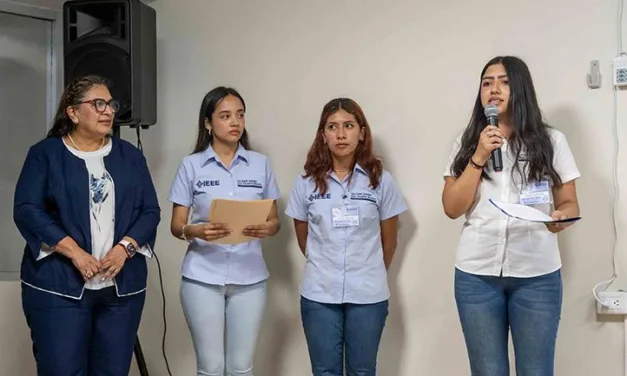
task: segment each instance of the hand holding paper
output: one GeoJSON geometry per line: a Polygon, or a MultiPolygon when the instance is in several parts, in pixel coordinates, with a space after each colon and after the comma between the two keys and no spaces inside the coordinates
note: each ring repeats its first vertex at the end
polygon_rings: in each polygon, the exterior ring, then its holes
{"type": "Polygon", "coordinates": [[[274,200],[250,200],[246,201],[242,200],[213,199],[209,213],[209,219],[211,223],[226,223],[231,231],[228,235],[213,240],[210,242],[221,244],[235,244],[247,242],[264,236],[268,234],[269,228],[267,221],[274,200]]]}
{"type": "Polygon", "coordinates": [[[258,238],[263,238],[268,236],[270,232],[270,225],[268,222],[264,222],[264,223],[256,225],[252,225],[248,226],[243,229],[243,234],[247,236],[258,238]]]}
{"type": "Polygon", "coordinates": [[[228,236],[233,230],[229,229],[227,224],[221,223],[205,223],[203,224],[199,224],[194,226],[192,235],[196,237],[209,242],[228,236]]]}
{"type": "Polygon", "coordinates": [[[557,210],[553,212],[552,217],[557,222],[551,223],[546,223],[544,224],[548,227],[546,228],[553,233],[556,233],[561,231],[574,223],[573,221],[567,221],[568,217],[564,215],[559,211],[557,210]]]}
{"type": "MultiPolygon", "coordinates": [[[[490,203],[507,215],[511,217],[523,220],[548,224],[561,224],[572,223],[582,218],[580,217],[566,218],[563,214],[558,211],[554,212],[553,216],[549,216],[538,210],[532,207],[524,205],[498,201],[490,199],[490,203]]],[[[558,226],[562,228],[566,226],[558,226]]]]}

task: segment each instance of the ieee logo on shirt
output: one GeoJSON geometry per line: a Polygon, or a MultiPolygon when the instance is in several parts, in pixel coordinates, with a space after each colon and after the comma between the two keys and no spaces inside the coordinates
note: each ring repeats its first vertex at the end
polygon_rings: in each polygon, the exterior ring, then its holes
{"type": "Polygon", "coordinates": [[[262,189],[263,185],[257,180],[251,179],[247,179],[249,180],[237,180],[237,185],[238,187],[249,188],[255,188],[262,189]]]}
{"type": "Polygon", "coordinates": [[[331,198],[331,194],[330,193],[322,194],[317,193],[313,193],[308,196],[308,201],[312,202],[316,200],[326,199],[330,199],[331,198]]]}
{"type": "Polygon", "coordinates": [[[221,185],[219,180],[198,180],[196,184],[195,184],[198,189],[200,189],[204,187],[217,186],[221,185]]]}

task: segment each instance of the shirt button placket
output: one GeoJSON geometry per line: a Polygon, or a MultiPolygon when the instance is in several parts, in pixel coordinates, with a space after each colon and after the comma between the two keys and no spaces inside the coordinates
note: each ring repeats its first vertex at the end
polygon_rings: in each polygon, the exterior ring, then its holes
{"type": "Polygon", "coordinates": [[[234,196],[234,193],[237,186],[236,187],[236,182],[231,171],[228,171],[228,175],[231,179],[231,192],[229,192],[229,196],[234,196]]]}
{"type": "MultiPolygon", "coordinates": [[[[225,259],[225,284],[228,284],[230,267],[230,255],[234,248],[234,245],[229,245],[228,252],[226,252],[225,259]]],[[[235,190],[237,186],[236,185],[236,181],[231,170],[227,170],[227,173],[230,178],[231,181],[229,196],[234,196],[235,190]]],[[[232,164],[231,168],[235,167],[232,164]]]]}
{"type": "MultiPolygon", "coordinates": [[[[342,301],[347,301],[346,297],[347,291],[346,292],[347,275],[346,277],[347,272],[346,268],[347,264],[347,259],[349,250],[348,247],[349,243],[348,239],[351,231],[350,227],[344,227],[343,236],[343,270],[342,293],[342,301]]],[[[350,203],[350,197],[347,191],[346,187],[342,186],[343,189],[342,204],[346,208],[350,203]]]]}
{"type": "MultiPolygon", "coordinates": [[[[499,222],[499,237],[498,241],[499,247],[499,254],[500,258],[499,263],[499,269],[501,274],[503,273],[505,258],[505,251],[507,231],[507,227],[509,219],[507,216],[503,215],[499,222]]],[[[509,168],[504,166],[503,170],[500,174],[501,196],[501,200],[504,202],[509,202],[510,190],[510,180],[509,168]]]]}

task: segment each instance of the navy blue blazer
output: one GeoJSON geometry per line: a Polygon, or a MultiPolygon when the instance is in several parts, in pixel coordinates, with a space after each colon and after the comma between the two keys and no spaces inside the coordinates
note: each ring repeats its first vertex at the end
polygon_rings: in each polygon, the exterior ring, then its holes
{"type": "MultiPolygon", "coordinates": [[[[71,153],[59,137],[43,139],[30,148],[17,183],[14,200],[14,220],[26,243],[21,265],[21,277],[22,281],[37,288],[77,299],[83,296],[84,282],[82,276],[69,259],[55,252],[37,262],[42,243],[51,247],[69,235],[86,252],[92,254],[90,222],[88,173],[84,161],[71,153]]],[[[147,245],[154,248],[158,224],[160,220],[160,209],[155,189],[144,157],[140,150],[126,141],[114,137],[111,152],[104,159],[105,166],[114,181],[115,199],[115,212],[114,245],[125,236],[133,238],[141,246],[147,245]]],[[[125,265],[114,279],[118,296],[130,295],[145,290],[147,282],[147,268],[145,256],[138,253],[132,258],[127,259],[125,265]]]]}

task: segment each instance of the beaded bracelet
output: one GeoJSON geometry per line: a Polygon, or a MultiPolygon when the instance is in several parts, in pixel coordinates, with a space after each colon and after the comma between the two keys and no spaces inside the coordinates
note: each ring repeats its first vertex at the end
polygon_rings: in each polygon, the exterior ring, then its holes
{"type": "Polygon", "coordinates": [[[485,169],[485,163],[484,165],[480,165],[473,161],[471,157],[469,160],[469,164],[474,168],[478,170],[483,170],[484,167],[485,169]]]}

